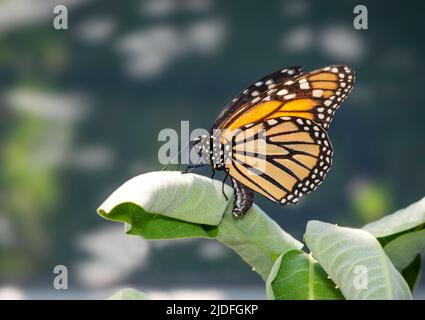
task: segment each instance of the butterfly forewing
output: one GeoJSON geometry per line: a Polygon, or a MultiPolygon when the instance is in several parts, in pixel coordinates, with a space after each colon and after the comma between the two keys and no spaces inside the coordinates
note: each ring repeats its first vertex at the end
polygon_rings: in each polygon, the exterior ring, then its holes
{"type": "Polygon", "coordinates": [[[285,81],[254,98],[242,108],[236,109],[232,112],[224,115],[220,122],[222,128],[236,129],[246,124],[286,116],[298,117],[313,120],[323,128],[327,130],[336,110],[346,98],[348,94],[352,89],[355,78],[353,70],[347,66],[343,65],[335,65],[314,71],[285,81]]]}
{"type": "Polygon", "coordinates": [[[286,81],[279,86],[275,88],[269,98],[271,101],[276,100],[282,102],[281,108],[277,110],[275,116],[296,116],[312,120],[327,130],[336,110],[347,97],[353,87],[355,77],[354,72],[350,67],[343,65],[335,65],[320,69],[312,72],[286,81]]]}
{"type": "Polygon", "coordinates": [[[236,118],[238,114],[245,112],[255,104],[257,100],[258,100],[266,95],[268,91],[280,85],[286,81],[301,75],[302,73],[302,66],[292,66],[275,72],[260,79],[248,87],[236,97],[225,107],[216,120],[213,125],[212,129],[228,127],[232,119],[236,118]]]}

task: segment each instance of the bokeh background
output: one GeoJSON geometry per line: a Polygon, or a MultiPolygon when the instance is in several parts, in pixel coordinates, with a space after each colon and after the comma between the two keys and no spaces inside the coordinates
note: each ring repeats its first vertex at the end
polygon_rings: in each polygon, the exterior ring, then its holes
{"type": "MultiPolygon", "coordinates": [[[[105,221],[96,214],[96,208],[112,190],[131,176],[161,168],[157,156],[159,131],[164,128],[180,129],[180,120],[190,120],[191,129],[209,128],[220,110],[243,88],[264,75],[286,66],[301,64],[308,70],[336,63],[351,64],[357,72],[357,83],[350,97],[338,112],[329,131],[335,150],[334,165],[324,184],[296,206],[280,207],[258,196],[256,202],[288,232],[301,240],[307,220],[314,219],[357,227],[410,204],[425,195],[425,127],[423,38],[425,5],[420,1],[347,1],[277,0],[261,1],[189,0],[130,0],[123,2],[108,0],[2,0],[0,7],[0,298],[105,298],[119,288],[131,286],[150,293],[152,298],[265,298],[262,279],[232,252],[215,241],[202,240],[160,241],[150,242],[124,234],[122,225],[105,221]],[[69,289],[60,291],[53,289],[53,267],[58,264],[67,266],[69,273],[69,289]],[[353,9],[356,4],[366,5],[369,12],[369,30],[355,30],[353,9]],[[53,8],[57,4],[67,5],[69,30],[55,30],[53,8]]],[[[423,280],[416,292],[417,297],[425,297],[423,280]]],[[[206,168],[199,173],[210,174],[206,168]]]]}

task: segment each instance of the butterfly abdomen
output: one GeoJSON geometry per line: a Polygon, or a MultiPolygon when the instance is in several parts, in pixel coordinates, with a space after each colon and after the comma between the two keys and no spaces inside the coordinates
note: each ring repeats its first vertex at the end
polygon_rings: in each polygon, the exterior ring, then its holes
{"type": "Polygon", "coordinates": [[[238,217],[244,215],[251,207],[253,203],[254,194],[253,191],[241,183],[236,180],[232,178],[232,182],[235,194],[235,196],[233,214],[238,217]]]}

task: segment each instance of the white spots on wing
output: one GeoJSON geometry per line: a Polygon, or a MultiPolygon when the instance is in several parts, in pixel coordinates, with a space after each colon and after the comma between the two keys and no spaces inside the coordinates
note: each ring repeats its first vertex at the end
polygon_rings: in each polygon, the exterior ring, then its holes
{"type": "Polygon", "coordinates": [[[323,90],[319,89],[316,89],[312,91],[313,98],[314,97],[321,97],[323,93],[323,90]]]}
{"type": "MultiPolygon", "coordinates": [[[[293,188],[281,201],[281,203],[296,203],[301,196],[309,193],[315,190],[317,187],[324,179],[331,166],[331,151],[330,147],[323,146],[321,149],[320,155],[318,156],[319,160],[316,164],[309,176],[302,180],[299,180],[293,188]]],[[[305,126],[302,128],[306,131],[309,131],[314,138],[315,142],[319,145],[325,144],[328,145],[327,135],[319,126],[315,125],[313,127],[305,126]],[[310,130],[313,129],[313,132],[310,130]]],[[[298,119],[294,120],[300,125],[303,121],[307,124],[311,124],[311,121],[304,119],[298,119]]]]}
{"type": "Polygon", "coordinates": [[[260,101],[262,99],[259,97],[257,97],[250,102],[254,104],[260,101]]]}
{"type": "Polygon", "coordinates": [[[310,87],[308,82],[303,82],[305,83],[300,83],[300,89],[309,89],[310,87]]]}
{"type": "Polygon", "coordinates": [[[272,126],[278,123],[279,122],[275,119],[270,119],[266,121],[268,122],[267,123],[272,126]]]}
{"type": "Polygon", "coordinates": [[[295,81],[289,80],[285,82],[284,85],[292,85],[294,82],[295,81]]]}
{"type": "Polygon", "coordinates": [[[273,82],[273,79],[270,79],[266,81],[265,84],[268,85],[273,84],[274,80],[273,82]]]}
{"type": "Polygon", "coordinates": [[[251,95],[251,96],[255,96],[254,97],[259,95],[260,93],[260,92],[256,90],[252,92],[251,95]]]}
{"type": "Polygon", "coordinates": [[[285,95],[288,94],[288,90],[287,89],[283,89],[277,92],[278,97],[279,96],[285,95]]]}
{"type": "MultiPolygon", "coordinates": [[[[327,129],[335,111],[347,97],[348,93],[352,90],[354,80],[354,76],[351,69],[347,66],[340,66],[337,65],[333,66],[328,66],[322,70],[334,73],[338,75],[338,88],[333,95],[324,100],[322,106],[316,108],[317,113],[316,120],[321,120],[323,128],[327,129]]],[[[315,89],[311,91],[313,97],[323,97],[324,90],[320,89],[315,89]]]]}
{"type": "Polygon", "coordinates": [[[296,94],[294,93],[290,94],[288,94],[283,97],[286,101],[287,100],[292,99],[296,97],[296,94]]]}
{"type": "Polygon", "coordinates": [[[260,86],[264,83],[261,81],[259,81],[255,83],[255,86],[259,87],[260,86]]]}

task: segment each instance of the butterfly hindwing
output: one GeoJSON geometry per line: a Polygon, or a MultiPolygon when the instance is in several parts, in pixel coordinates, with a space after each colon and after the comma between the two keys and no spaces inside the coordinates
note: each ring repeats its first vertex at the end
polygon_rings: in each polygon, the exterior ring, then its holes
{"type": "Polygon", "coordinates": [[[232,177],[249,188],[278,203],[296,203],[301,196],[315,190],[325,177],[330,168],[332,159],[332,147],[325,130],[312,120],[296,117],[289,117],[285,116],[242,126],[232,137],[232,158],[226,165],[229,173],[232,177]]]}

